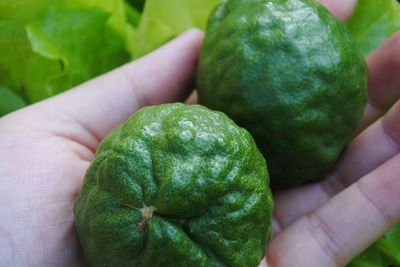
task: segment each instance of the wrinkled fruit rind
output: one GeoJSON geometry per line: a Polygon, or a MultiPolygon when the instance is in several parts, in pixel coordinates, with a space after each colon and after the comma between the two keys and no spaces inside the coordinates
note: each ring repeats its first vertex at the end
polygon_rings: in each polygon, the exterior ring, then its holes
{"type": "Polygon", "coordinates": [[[272,186],[277,187],[295,186],[322,178],[332,167],[361,117],[367,98],[367,69],[365,61],[356,48],[353,40],[344,24],[336,19],[323,7],[312,0],[231,0],[220,4],[211,15],[201,53],[197,79],[200,103],[213,109],[222,111],[252,134],[267,161],[272,186]]]}
{"type": "Polygon", "coordinates": [[[134,114],[126,123],[112,131],[102,142],[86,175],[75,206],[75,223],[85,256],[90,266],[258,266],[265,252],[266,243],[271,235],[271,221],[272,199],[268,184],[269,180],[266,164],[251,135],[244,129],[239,127],[221,112],[215,112],[199,105],[189,106],[182,104],[167,104],[158,106],[145,107],[134,114]]]}

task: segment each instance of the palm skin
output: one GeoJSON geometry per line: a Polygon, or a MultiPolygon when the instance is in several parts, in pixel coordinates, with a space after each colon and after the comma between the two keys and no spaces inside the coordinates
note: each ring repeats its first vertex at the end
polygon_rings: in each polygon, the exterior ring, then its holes
{"type": "MultiPolygon", "coordinates": [[[[18,111],[0,119],[0,245],[0,262],[6,266],[85,266],[78,240],[73,223],[73,205],[86,170],[100,141],[115,127],[124,121],[140,106],[184,100],[190,92],[193,84],[199,49],[203,35],[198,30],[192,30],[151,54],[145,57],[60,95],[18,111]]],[[[398,33],[367,58],[370,70],[369,88],[370,100],[363,119],[352,142],[348,146],[332,173],[321,182],[285,191],[275,192],[274,237],[269,245],[266,258],[260,265],[272,267],[291,266],[305,267],[322,266],[343,266],[385,232],[396,221],[400,219],[400,168],[399,155],[400,127],[395,123],[400,116],[400,104],[393,105],[400,96],[400,79],[396,74],[400,69],[400,34],[398,33]]],[[[348,10],[339,9],[338,17],[346,18],[348,10]]]]}

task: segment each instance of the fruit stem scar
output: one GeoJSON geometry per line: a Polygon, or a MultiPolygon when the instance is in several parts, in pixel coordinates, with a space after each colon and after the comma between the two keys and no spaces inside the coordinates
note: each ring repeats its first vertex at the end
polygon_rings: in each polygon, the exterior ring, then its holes
{"type": "Polygon", "coordinates": [[[154,207],[150,206],[148,207],[144,206],[144,207],[140,209],[140,211],[142,214],[143,219],[147,220],[151,218],[153,214],[156,209],[154,207]]]}
{"type": "Polygon", "coordinates": [[[137,209],[141,212],[142,216],[142,221],[137,224],[136,229],[136,230],[141,231],[145,228],[147,221],[152,217],[154,212],[156,209],[155,207],[149,206],[150,207],[144,206],[143,208],[139,209],[137,209]]]}

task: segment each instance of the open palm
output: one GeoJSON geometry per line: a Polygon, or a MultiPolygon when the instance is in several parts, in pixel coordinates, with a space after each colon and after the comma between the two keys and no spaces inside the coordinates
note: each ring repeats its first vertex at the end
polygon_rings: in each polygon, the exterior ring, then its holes
{"type": "MultiPolygon", "coordinates": [[[[192,30],[149,55],[65,93],[8,115],[0,120],[0,263],[6,266],[85,266],[73,224],[73,205],[86,171],[100,142],[112,129],[125,120],[136,110],[142,106],[184,100],[191,91],[202,35],[200,31],[192,30]]],[[[274,215],[274,237],[269,246],[266,258],[262,264],[270,267],[287,266],[309,267],[318,266],[343,266],[381,235],[400,217],[400,160],[398,144],[400,140],[400,125],[395,122],[400,116],[400,104],[393,105],[400,96],[400,77],[395,74],[400,71],[400,34],[396,34],[368,58],[370,73],[369,89],[370,99],[364,118],[358,129],[358,134],[344,152],[333,172],[321,182],[294,189],[274,193],[276,204],[274,215]]],[[[344,18],[346,10],[336,10],[344,18]]]]}

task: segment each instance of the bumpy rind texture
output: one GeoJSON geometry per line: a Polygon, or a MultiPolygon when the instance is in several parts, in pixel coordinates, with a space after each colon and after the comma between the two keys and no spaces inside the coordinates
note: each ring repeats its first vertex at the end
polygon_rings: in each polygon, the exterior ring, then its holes
{"type": "Polygon", "coordinates": [[[230,0],[219,5],[210,17],[205,40],[202,48],[197,81],[201,103],[213,109],[222,110],[240,125],[250,131],[267,160],[272,186],[277,187],[294,186],[322,178],[331,169],[363,112],[367,97],[367,68],[364,60],[357,50],[351,37],[343,23],[334,18],[324,7],[312,0],[230,0]]]}
{"type": "Polygon", "coordinates": [[[137,112],[124,124],[115,130],[102,142],[86,175],[75,206],[75,224],[86,259],[92,267],[173,266],[257,266],[263,257],[267,241],[271,234],[271,221],[272,199],[268,185],[269,181],[266,163],[250,134],[244,129],[239,127],[221,112],[215,112],[201,106],[188,106],[181,104],[168,104],[144,108],[137,112]]]}

